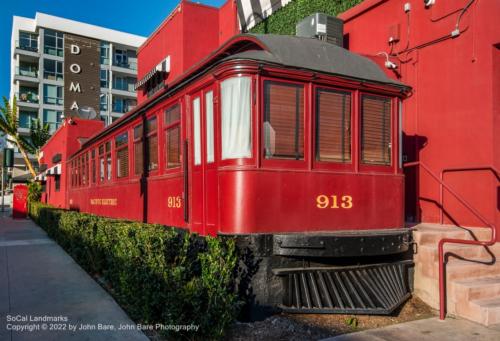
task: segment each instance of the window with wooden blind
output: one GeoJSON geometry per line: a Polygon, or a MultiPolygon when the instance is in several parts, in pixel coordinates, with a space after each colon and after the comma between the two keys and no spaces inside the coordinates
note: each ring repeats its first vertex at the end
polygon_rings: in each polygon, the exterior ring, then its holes
{"type": "Polygon", "coordinates": [[[104,150],[104,146],[103,144],[99,146],[99,178],[100,182],[103,182],[105,178],[105,171],[104,150]]]}
{"type": "Polygon", "coordinates": [[[361,108],[361,160],[363,164],[380,165],[391,165],[391,99],[386,97],[370,95],[362,95],[361,108]]]}
{"type": "Polygon", "coordinates": [[[111,141],[107,141],[105,145],[106,155],[106,178],[108,181],[111,180],[112,176],[112,167],[111,148],[111,141]]]}
{"type": "Polygon", "coordinates": [[[147,143],[148,163],[148,170],[150,171],[158,169],[158,143],[157,124],[157,120],[156,116],[148,119],[146,123],[146,139],[147,143]]]}
{"type": "Polygon", "coordinates": [[[91,157],[92,179],[92,183],[95,184],[96,182],[96,163],[95,156],[96,154],[95,149],[92,149],[91,153],[91,157]]]}
{"type": "Polygon", "coordinates": [[[85,158],[85,154],[82,154],[81,157],[81,174],[82,176],[81,185],[84,186],[86,185],[86,169],[85,158]]]}
{"type": "Polygon", "coordinates": [[[351,93],[327,89],[318,89],[316,93],[316,160],[321,161],[347,163],[351,161],[351,93]]]}
{"type": "Polygon", "coordinates": [[[166,149],[165,147],[166,155],[166,168],[175,168],[180,166],[180,134],[180,105],[177,104],[172,107],[167,109],[165,112],[165,133],[166,149]]]}
{"type": "Polygon", "coordinates": [[[143,170],[143,164],[144,160],[143,153],[143,128],[142,124],[137,126],[134,129],[134,174],[138,175],[142,174],[143,170]]]}
{"type": "Polygon", "coordinates": [[[115,138],[115,144],[116,166],[116,174],[117,178],[123,178],[128,176],[129,155],[128,148],[128,132],[124,132],[115,138]]]}
{"type": "Polygon", "coordinates": [[[265,102],[264,119],[265,157],[270,158],[285,159],[304,160],[304,90],[302,85],[283,83],[271,81],[264,82],[264,104],[265,102]]]}

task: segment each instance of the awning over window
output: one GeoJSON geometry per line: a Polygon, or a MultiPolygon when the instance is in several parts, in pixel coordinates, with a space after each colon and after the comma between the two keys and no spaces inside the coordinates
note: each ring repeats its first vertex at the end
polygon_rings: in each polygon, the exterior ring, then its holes
{"type": "Polygon", "coordinates": [[[240,25],[242,32],[247,32],[257,24],[271,15],[275,12],[283,7],[293,0],[237,0],[238,14],[240,25]]]}
{"type": "Polygon", "coordinates": [[[46,171],[46,175],[49,176],[56,175],[60,175],[61,173],[61,168],[62,170],[61,164],[58,164],[50,168],[46,171]]]}
{"type": "Polygon", "coordinates": [[[166,73],[170,72],[170,56],[168,56],[158,64],[155,67],[155,68],[150,71],[135,84],[135,90],[142,88],[147,82],[153,78],[158,75],[163,75],[166,73]]]}
{"type": "Polygon", "coordinates": [[[46,181],[46,177],[45,172],[41,172],[41,173],[35,176],[35,181],[46,181]]]}

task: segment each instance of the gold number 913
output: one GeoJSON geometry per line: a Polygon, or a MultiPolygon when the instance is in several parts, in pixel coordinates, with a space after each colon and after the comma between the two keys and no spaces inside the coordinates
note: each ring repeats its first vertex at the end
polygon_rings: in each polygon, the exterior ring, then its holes
{"type": "Polygon", "coordinates": [[[321,209],[329,208],[334,209],[342,208],[343,209],[349,209],[353,207],[353,200],[352,196],[348,195],[344,195],[340,197],[340,201],[338,195],[329,195],[331,196],[323,195],[318,195],[316,199],[316,206],[321,209]]]}
{"type": "Polygon", "coordinates": [[[169,208],[180,208],[181,206],[181,199],[179,196],[173,197],[175,196],[169,196],[168,199],[167,203],[169,208]]]}

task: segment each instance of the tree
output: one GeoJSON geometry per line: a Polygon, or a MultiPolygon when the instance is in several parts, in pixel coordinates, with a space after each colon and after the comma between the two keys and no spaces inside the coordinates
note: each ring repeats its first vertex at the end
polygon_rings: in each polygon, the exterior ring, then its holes
{"type": "Polygon", "coordinates": [[[4,133],[8,136],[8,139],[16,144],[29,170],[33,177],[37,175],[27,153],[31,153],[38,156],[40,149],[50,137],[48,125],[42,125],[39,119],[33,121],[30,130],[30,138],[20,135],[18,131],[19,125],[17,101],[16,97],[13,98],[12,105],[6,97],[3,97],[3,106],[0,105],[0,131],[4,133]]]}

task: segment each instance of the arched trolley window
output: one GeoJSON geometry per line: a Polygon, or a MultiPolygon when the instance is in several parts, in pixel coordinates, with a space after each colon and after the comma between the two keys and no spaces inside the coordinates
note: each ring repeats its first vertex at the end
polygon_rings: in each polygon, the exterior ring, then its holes
{"type": "Polygon", "coordinates": [[[225,80],[221,83],[221,159],[252,158],[251,117],[251,77],[233,77],[225,80]]]}

